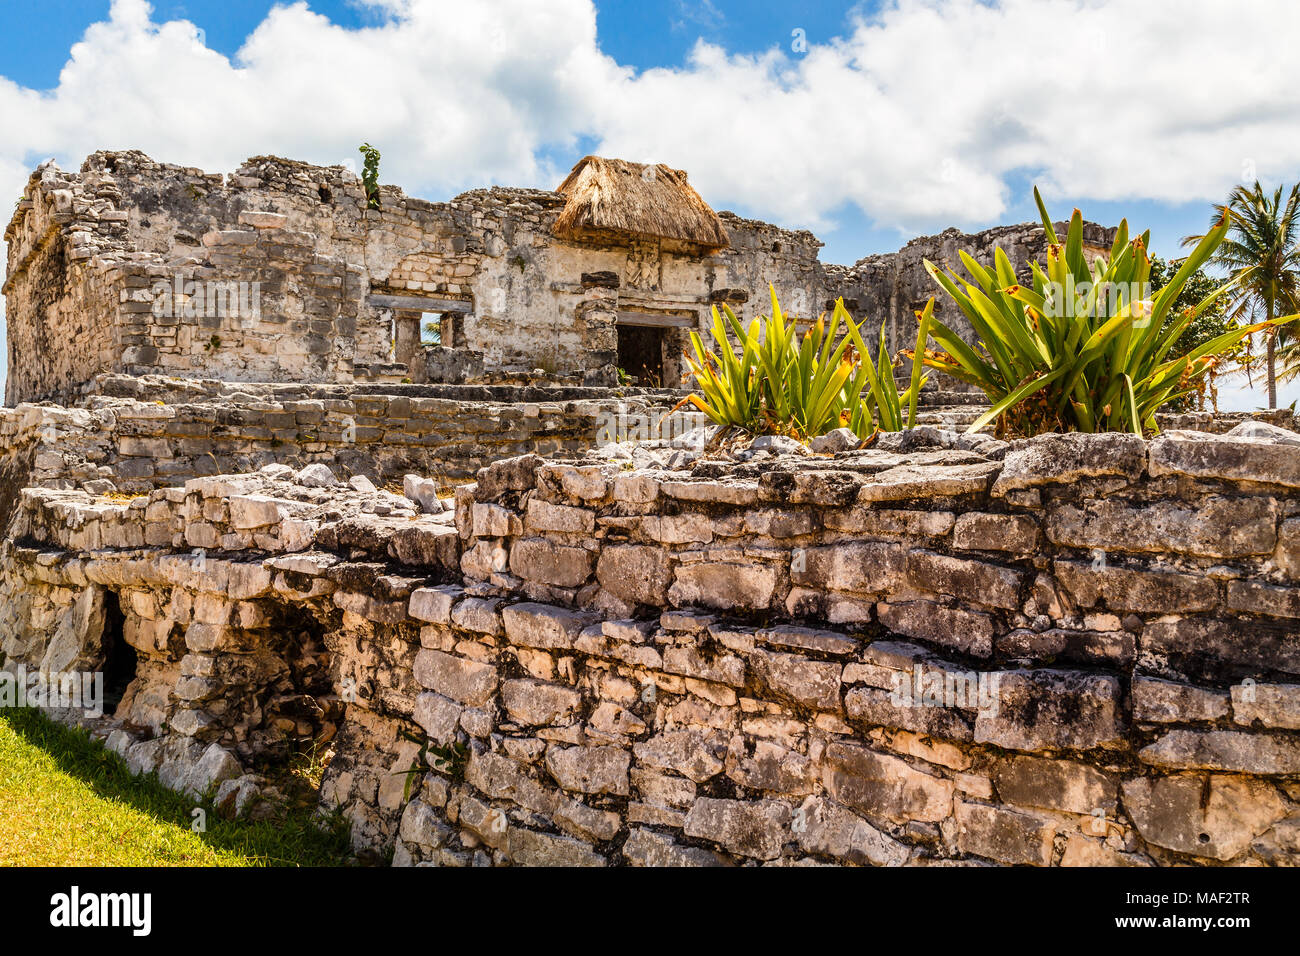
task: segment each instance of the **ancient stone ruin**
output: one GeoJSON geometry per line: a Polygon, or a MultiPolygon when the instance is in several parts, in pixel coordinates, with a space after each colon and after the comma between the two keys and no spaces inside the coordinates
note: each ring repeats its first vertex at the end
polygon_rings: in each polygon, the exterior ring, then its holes
{"type": "Polygon", "coordinates": [[[919,429],[882,436],[870,449],[763,439],[731,456],[703,443],[700,417],[677,412],[680,339],[722,301],[751,316],[764,307],[768,284],[815,312],[840,295],[906,342],[922,256],[986,255],[992,240],[1028,259],[1040,254],[1042,230],[1019,225],[974,238],[947,233],[847,268],[820,264],[815,237],[711,211],[680,171],[588,157],[555,193],[493,188],[430,204],[383,187],[378,210],[348,172],[263,157],[225,178],[155,163],[138,153],[95,153],[78,174],[38,169],[8,231],[9,408],[1,410],[0,666],[5,674],[102,672],[112,705],[100,716],[52,711],[89,727],[134,768],[240,815],[274,805],[268,772],[306,746],[330,749],[319,801],[349,819],[355,846],[406,865],[1008,864],[1145,866],[1300,863],[1300,439],[1291,416],[1169,416],[1160,437],[1055,435],[1008,443],[951,429],[972,419],[962,395],[931,393],[919,429]]]}

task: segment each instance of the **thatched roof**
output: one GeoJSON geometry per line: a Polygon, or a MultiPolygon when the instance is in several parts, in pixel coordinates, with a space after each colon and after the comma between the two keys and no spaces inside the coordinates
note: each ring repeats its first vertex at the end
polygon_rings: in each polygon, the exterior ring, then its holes
{"type": "Polygon", "coordinates": [[[563,238],[600,241],[625,241],[630,237],[678,240],[696,245],[706,254],[729,246],[728,235],[719,217],[689,184],[686,172],[660,164],[651,166],[617,159],[588,156],[577,163],[558,189],[568,200],[554,226],[555,234],[563,238]]]}

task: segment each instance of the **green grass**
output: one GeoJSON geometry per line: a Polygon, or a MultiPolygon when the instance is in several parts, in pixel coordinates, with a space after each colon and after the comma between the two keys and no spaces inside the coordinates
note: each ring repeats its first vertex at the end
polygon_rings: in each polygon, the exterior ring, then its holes
{"type": "Polygon", "coordinates": [[[141,777],[131,774],[123,761],[84,731],[60,726],[33,709],[0,712],[0,866],[320,866],[348,864],[352,860],[346,829],[336,824],[327,831],[316,828],[305,801],[292,806],[284,818],[274,822],[229,821],[219,817],[211,807],[167,789],[152,775],[141,777]],[[192,832],[193,810],[201,804],[206,810],[206,833],[192,832]]]}

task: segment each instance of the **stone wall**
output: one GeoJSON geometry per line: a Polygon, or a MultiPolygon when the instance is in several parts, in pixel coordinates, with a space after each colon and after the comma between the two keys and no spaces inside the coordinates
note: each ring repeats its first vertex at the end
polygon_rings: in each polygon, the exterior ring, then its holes
{"type": "Polygon", "coordinates": [[[70,184],[55,167],[45,166],[36,172],[5,233],[8,257],[3,291],[6,297],[6,333],[8,372],[5,389],[10,402],[49,394],[87,379],[121,359],[116,324],[121,290],[104,274],[109,271],[93,257],[101,250],[117,250],[125,244],[126,216],[115,208],[121,194],[111,183],[82,192],[75,200],[70,184]]]}
{"type": "MultiPolygon", "coordinates": [[[[648,314],[663,327],[663,386],[678,385],[687,330],[707,328],[711,306],[724,302],[748,317],[768,312],[771,284],[788,313],[809,320],[843,295],[856,319],[886,324],[892,351],[914,344],[913,311],[937,290],[921,266],[924,258],[956,267],[959,249],[990,265],[995,244],[1004,248],[1017,271],[1045,255],[1044,230],[1030,223],[966,235],[954,229],[912,241],[897,253],[870,256],[849,267],[822,264],[815,235],[720,212],[731,246],[707,257],[678,243],[629,236],[616,243],[569,242],[551,234],[565,196],[540,189],[477,189],[440,203],[410,198],[394,187],[381,187],[381,209],[369,209],[359,178],[343,167],[323,167],[272,157],[254,157],[228,176],[156,162],[138,151],[93,153],[76,173],[46,163],[34,173],[5,233],[9,251],[5,291],[10,340],[7,402],[66,397],[98,372],[149,373],[250,382],[459,381],[541,375],[553,381],[616,385],[617,325],[627,313],[648,314]],[[425,349],[419,341],[419,323],[444,314],[443,347],[425,349]]],[[[1108,246],[1114,232],[1088,223],[1085,237],[1093,251],[1108,246]]],[[[940,304],[940,317],[966,333],[966,321],[940,304]]]]}
{"type": "Polygon", "coordinates": [[[1044,865],[1294,864],[1300,857],[1300,457],[1293,434],[1255,424],[1235,436],[1173,431],[1149,442],[1129,436],[1051,436],[1010,444],[920,430],[882,450],[734,463],[698,461],[689,473],[526,457],[494,463],[456,492],[455,510],[422,516],[397,496],[331,484],[316,470],[197,480],[123,504],[72,491],[26,490],[2,558],[5,669],[78,660],[95,667],[103,603],[117,601],[142,670],[120,709],[97,726],[137,767],[238,803],[260,765],[292,739],[329,736],[337,749],[321,791],[324,804],[344,808],[360,845],[395,846],[395,863],[479,864],[992,863],[1044,865]],[[425,758],[403,732],[418,729],[436,751],[425,758]],[[430,764],[406,800],[404,769],[430,764]]]}
{"type": "MultiPolygon", "coordinates": [[[[5,521],[18,490],[27,485],[136,494],[196,477],[255,470],[273,462],[301,467],[314,461],[335,464],[384,484],[414,472],[450,483],[467,481],[487,462],[526,453],[579,455],[600,441],[606,428],[621,417],[661,421],[667,412],[668,395],[632,390],[621,396],[608,389],[389,386],[373,391],[364,386],[248,386],[113,376],[97,378],[95,391],[73,407],[25,404],[0,410],[0,521],[5,521]]],[[[682,430],[703,416],[677,413],[670,424],[682,430]]]]}
{"type": "MultiPolygon", "coordinates": [[[[475,189],[444,203],[413,199],[391,186],[380,189],[381,209],[369,209],[360,179],[343,167],[323,167],[272,157],[254,157],[229,176],[160,163],[137,151],[93,153],[76,173],[46,163],[33,174],[5,235],[9,250],[5,295],[10,338],[8,403],[62,397],[98,372],[153,373],[254,382],[418,381],[431,371],[457,381],[466,375],[459,362],[424,361],[417,328],[422,315],[449,314],[446,346],[471,347],[487,373],[528,374],[540,368],[549,379],[616,385],[607,347],[594,348],[581,313],[585,273],[613,276],[615,308],[703,324],[717,296],[766,303],[768,282],[812,310],[825,298],[815,236],[727,215],[732,247],[707,258],[672,242],[573,243],[551,234],[565,197],[542,189],[475,189]]],[[[671,329],[664,357],[674,365],[681,333],[671,329]]]]}

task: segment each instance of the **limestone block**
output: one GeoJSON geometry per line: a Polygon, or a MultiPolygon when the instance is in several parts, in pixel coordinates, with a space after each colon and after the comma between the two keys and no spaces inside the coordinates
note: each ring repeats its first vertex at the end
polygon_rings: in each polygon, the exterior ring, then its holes
{"type": "Polygon", "coordinates": [[[793,835],[789,828],[791,810],[786,804],[774,800],[752,801],[699,798],[687,814],[683,828],[686,835],[717,843],[734,855],[767,860],[780,856],[784,844],[793,835]]]}
{"type": "Polygon", "coordinates": [[[1285,804],[1273,789],[1260,781],[1235,776],[1194,774],[1160,777],[1139,777],[1125,782],[1122,786],[1124,809],[1143,839],[1152,844],[1180,852],[1220,860],[1232,860],[1248,847],[1253,839],[1286,814],[1285,804]]]}

